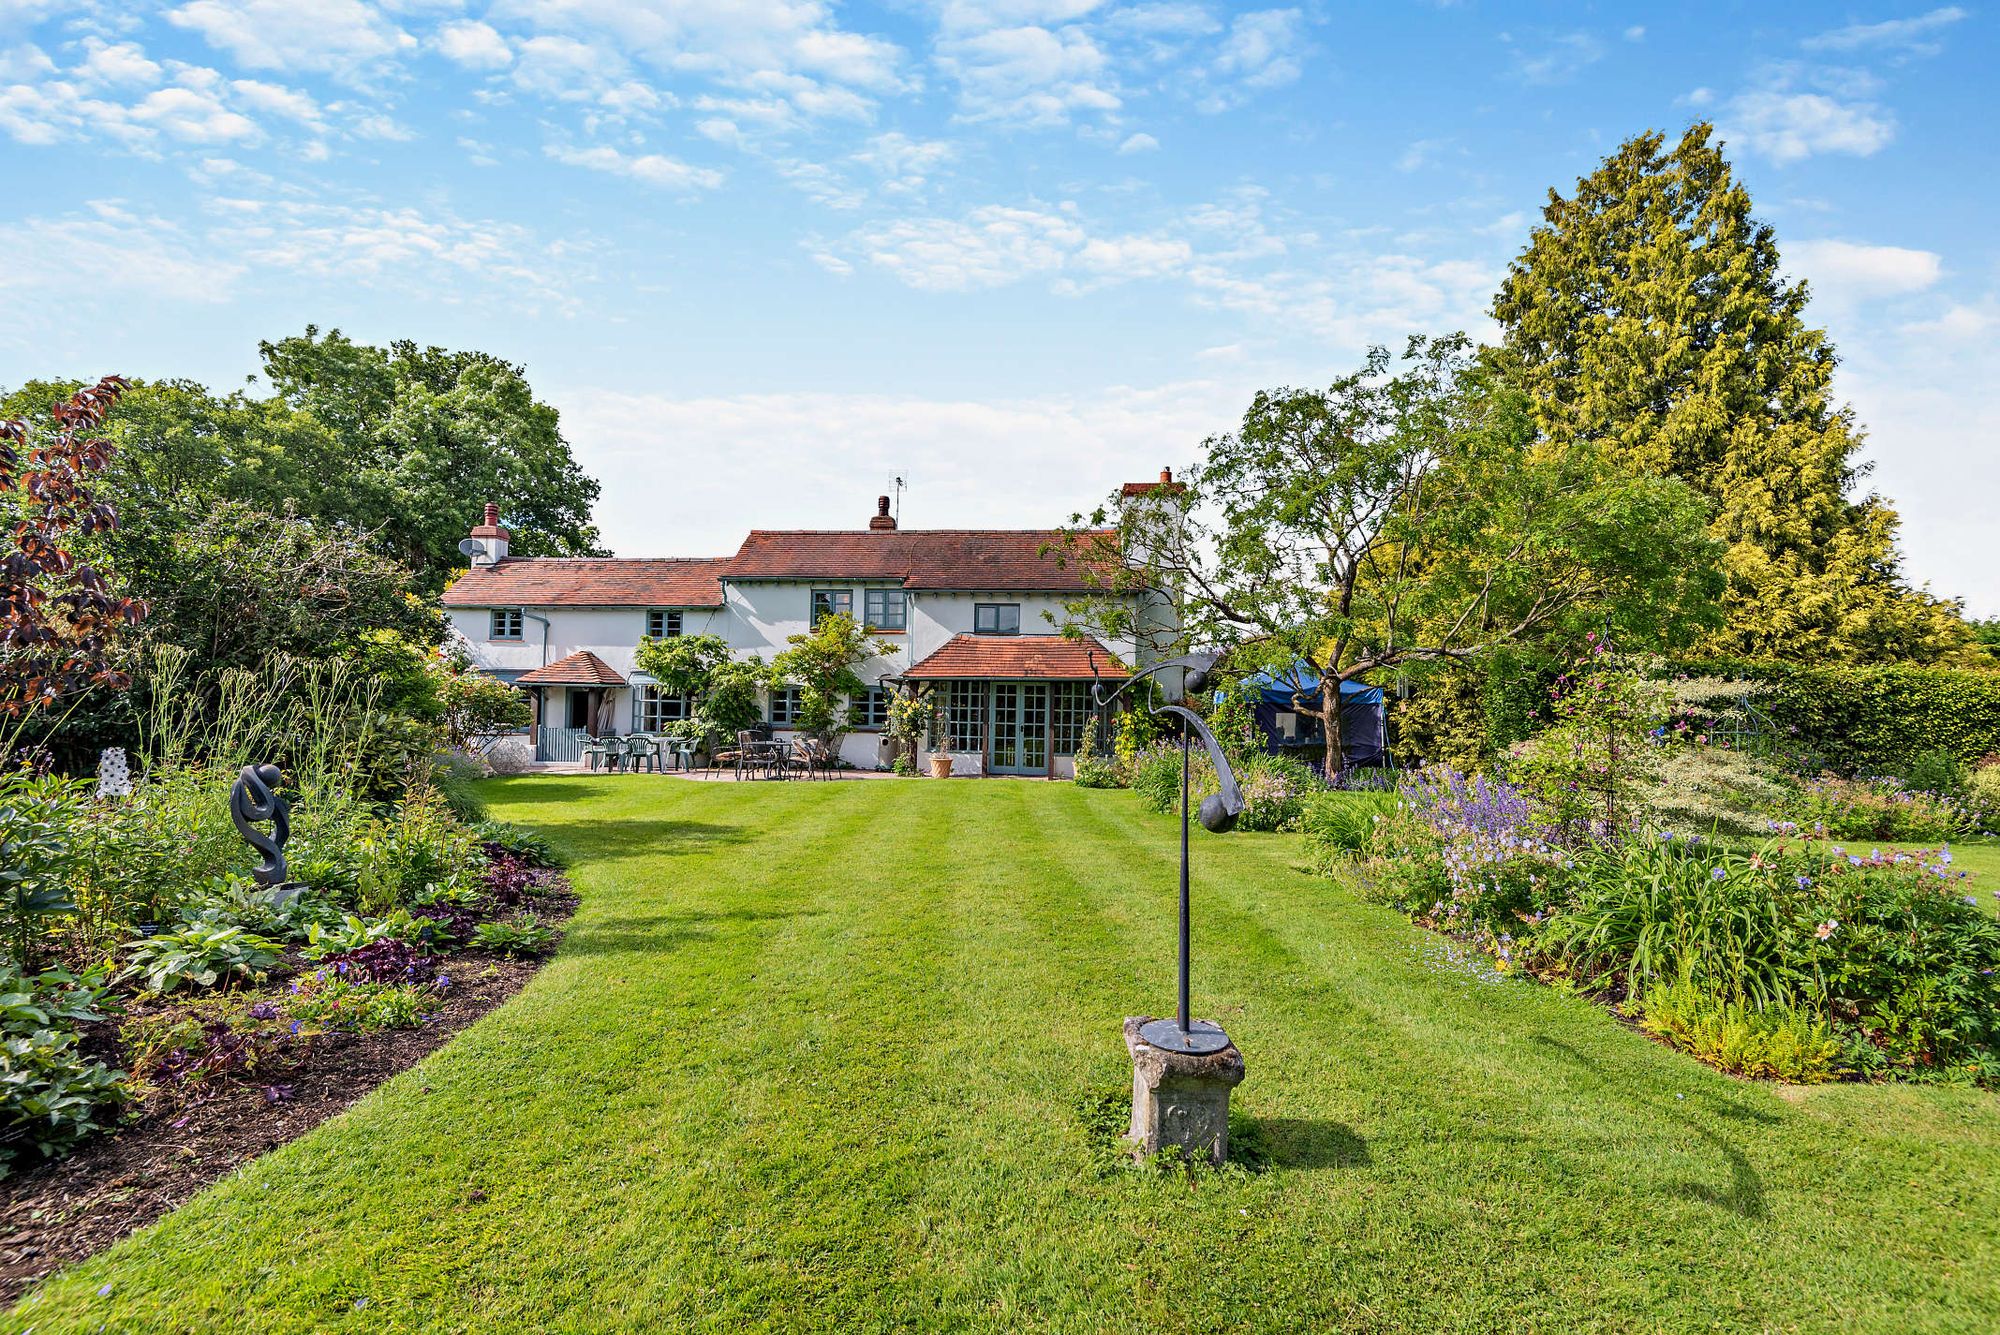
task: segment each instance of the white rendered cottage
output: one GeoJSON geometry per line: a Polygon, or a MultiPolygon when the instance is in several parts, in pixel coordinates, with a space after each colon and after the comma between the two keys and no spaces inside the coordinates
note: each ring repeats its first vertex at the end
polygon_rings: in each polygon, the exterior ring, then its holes
{"type": "MultiPolygon", "coordinates": [[[[949,719],[956,772],[1068,777],[1095,680],[1121,680],[1145,651],[1135,640],[1112,644],[1061,637],[1065,601],[1086,590],[1081,573],[1042,551],[1057,535],[1047,530],[900,530],[883,497],[866,529],[847,531],[751,531],[734,556],[713,558],[514,558],[493,504],[466,544],[474,563],[444,594],[443,605],[479,668],[531,692],[536,699],[535,756],[542,761],[575,759],[586,736],[658,730],[688,714],[688,701],[659,691],[636,667],[636,646],[644,636],[719,634],[737,655],[770,661],[821,614],[848,612],[895,649],[858,669],[869,690],[850,704],[857,728],[842,741],[842,757],[859,768],[875,768],[887,760],[881,735],[888,699],[899,688],[934,692],[949,719]]],[[[797,708],[796,691],[769,692],[764,712],[776,736],[787,736],[797,708]]],[[[1158,595],[1134,595],[1154,625],[1172,612],[1158,595]]],[[[1128,484],[1128,496],[1172,483],[1165,473],[1160,483],[1128,484]]]]}

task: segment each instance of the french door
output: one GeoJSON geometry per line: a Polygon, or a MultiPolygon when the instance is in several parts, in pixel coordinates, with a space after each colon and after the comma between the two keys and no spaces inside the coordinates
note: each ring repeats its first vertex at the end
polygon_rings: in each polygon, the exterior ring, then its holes
{"type": "Polygon", "coordinates": [[[1049,697],[1046,683],[992,683],[986,765],[988,772],[1043,775],[1048,771],[1049,697]]]}

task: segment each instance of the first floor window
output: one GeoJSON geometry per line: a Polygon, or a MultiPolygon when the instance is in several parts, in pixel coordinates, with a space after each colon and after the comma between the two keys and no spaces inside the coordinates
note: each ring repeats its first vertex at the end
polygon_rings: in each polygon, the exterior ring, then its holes
{"type": "Polygon", "coordinates": [[[1020,629],[1020,604],[975,604],[975,634],[1018,634],[1020,629]]]}
{"type": "Polygon", "coordinates": [[[948,731],[949,750],[978,751],[984,747],[988,682],[956,680],[950,682],[945,701],[948,731]]]}
{"type": "Polygon", "coordinates": [[[836,614],[852,616],[853,608],[853,595],[851,590],[821,590],[812,590],[811,624],[816,625],[823,617],[836,614]]]}
{"type": "Polygon", "coordinates": [[[646,613],[646,637],[660,639],[682,635],[682,613],[678,610],[654,609],[646,613]]]}
{"type": "Polygon", "coordinates": [[[871,687],[853,698],[850,708],[850,721],[853,726],[863,728],[878,728],[886,726],[891,693],[880,687],[871,687]]]}
{"type": "MultiPolygon", "coordinates": [[[[1054,755],[1073,756],[1078,749],[1083,729],[1092,712],[1089,682],[1058,682],[1050,685],[1051,735],[1054,755]]],[[[1098,737],[1098,751],[1109,751],[1108,738],[1098,737]]]]}
{"type": "Polygon", "coordinates": [[[771,691],[769,707],[769,721],[773,726],[788,727],[795,723],[800,713],[800,690],[796,687],[785,687],[771,691]]]}
{"type": "Polygon", "coordinates": [[[669,724],[690,718],[692,713],[690,697],[683,694],[668,694],[656,685],[639,685],[634,689],[634,730],[642,732],[662,732],[669,724]]]}
{"type": "Polygon", "coordinates": [[[868,629],[898,631],[906,629],[907,615],[906,597],[902,589],[871,588],[864,591],[864,619],[868,629]]]}
{"type": "Polygon", "coordinates": [[[523,610],[519,608],[497,608],[491,610],[489,638],[495,640],[521,640],[524,634],[524,619],[523,610]]]}

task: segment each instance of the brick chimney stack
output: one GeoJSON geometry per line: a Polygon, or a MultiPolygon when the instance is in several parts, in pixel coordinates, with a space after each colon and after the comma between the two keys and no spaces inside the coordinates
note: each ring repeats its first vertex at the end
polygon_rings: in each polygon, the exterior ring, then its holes
{"type": "Polygon", "coordinates": [[[511,540],[511,533],[500,524],[499,508],[496,503],[488,502],[484,506],[482,522],[471,530],[470,536],[482,544],[485,549],[484,557],[474,557],[473,565],[485,565],[496,564],[507,557],[511,540]]]}
{"type": "Polygon", "coordinates": [[[891,501],[889,495],[878,496],[877,513],[869,520],[869,530],[874,531],[895,531],[898,526],[897,521],[890,513],[891,501]]]}

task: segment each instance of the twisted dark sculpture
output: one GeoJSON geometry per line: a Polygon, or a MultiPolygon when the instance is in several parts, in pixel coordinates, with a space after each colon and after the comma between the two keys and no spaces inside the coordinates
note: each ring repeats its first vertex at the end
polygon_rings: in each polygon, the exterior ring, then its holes
{"type": "MultiPolygon", "coordinates": [[[[1191,949],[1189,826],[1191,741],[1198,738],[1207,750],[1217,775],[1219,791],[1202,799],[1197,818],[1203,827],[1217,834],[1231,830],[1246,805],[1239,786],[1218,741],[1200,717],[1181,703],[1169,702],[1152,709],[1152,713],[1172,715],[1181,721],[1181,849],[1179,898],[1178,1004],[1175,1020],[1156,1019],[1139,1029],[1142,1039],[1161,1050],[1192,1054],[1216,1053],[1231,1042],[1220,1027],[1205,1021],[1191,1021],[1189,1004],[1191,949]]],[[[1214,655],[1196,654],[1161,661],[1130,675],[1124,684],[1106,695],[1101,682],[1093,681],[1091,699],[1100,711],[1142,680],[1176,669],[1182,670],[1180,699],[1190,699],[1206,689],[1216,661],[1214,655]]],[[[1094,653],[1089,660],[1095,674],[1094,653]]]]}
{"type": "Polygon", "coordinates": [[[282,775],[276,764],[244,765],[231,793],[231,815],[241,837],[262,855],[262,861],[254,872],[255,881],[268,888],[281,887],[285,882],[288,870],[283,848],[289,837],[289,803],[275,791],[282,775]],[[253,823],[269,820],[273,830],[267,835],[253,823]]]}

